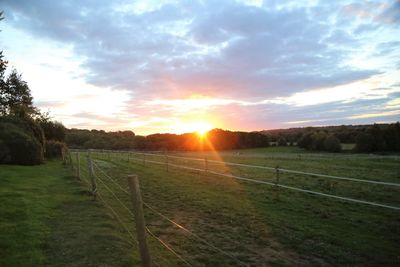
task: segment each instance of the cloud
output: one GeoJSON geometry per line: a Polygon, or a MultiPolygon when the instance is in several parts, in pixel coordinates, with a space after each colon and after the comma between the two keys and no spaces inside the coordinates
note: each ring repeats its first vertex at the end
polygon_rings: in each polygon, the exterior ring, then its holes
{"type": "MultiPolygon", "coordinates": [[[[375,88],[393,88],[389,86],[365,86],[365,82],[395,70],[400,65],[396,57],[400,52],[399,30],[393,26],[398,20],[399,1],[394,1],[388,4],[380,1],[360,2],[355,1],[309,2],[290,1],[286,2],[240,1],[131,1],[81,0],[78,5],[72,0],[49,1],[38,0],[33,3],[21,0],[3,0],[7,25],[25,32],[37,39],[69,47],[80,64],[80,77],[96,88],[106,88],[108,97],[112,94],[119,96],[112,102],[121,103],[120,116],[124,118],[131,114],[154,123],[162,116],[176,117],[176,113],[188,112],[193,116],[200,116],[206,112],[216,112],[221,119],[234,119],[230,113],[248,116],[241,119],[235,119],[237,125],[245,125],[250,128],[270,122],[277,127],[285,122],[305,122],[313,123],[332,120],[340,113],[340,118],[345,119],[358,114],[351,105],[366,99],[378,98],[382,106],[389,100],[388,93],[377,92],[375,88]],[[344,108],[344,112],[334,112],[339,107],[344,108]]],[[[104,112],[91,112],[86,109],[77,107],[78,111],[69,116],[80,117],[79,112],[88,112],[97,118],[86,118],[110,123],[104,112]]],[[[135,123],[128,119],[119,123],[150,126],[146,123],[135,123]]],[[[76,99],[80,103],[87,103],[89,99],[76,99]]],[[[109,97],[97,101],[103,105],[109,97]]]]}
{"type": "Polygon", "coordinates": [[[97,86],[109,86],[118,89],[129,89],[135,94],[147,95],[162,94],[167,97],[179,94],[179,91],[193,92],[216,95],[229,93],[235,96],[251,95],[259,97],[285,95],[307,89],[342,84],[369,77],[380,70],[360,70],[344,64],[349,51],[332,47],[339,43],[353,45],[357,42],[346,30],[335,28],[309,16],[307,7],[300,7],[289,9],[266,9],[261,7],[245,5],[232,1],[196,3],[191,6],[186,2],[160,5],[147,12],[137,13],[125,11],[122,4],[116,5],[109,1],[83,1],[77,6],[70,0],[56,1],[38,1],[33,4],[28,4],[24,1],[5,1],[7,11],[11,14],[11,23],[16,27],[25,29],[36,35],[58,41],[72,44],[77,55],[85,59],[83,66],[88,72],[86,76],[87,81],[97,86]]]}

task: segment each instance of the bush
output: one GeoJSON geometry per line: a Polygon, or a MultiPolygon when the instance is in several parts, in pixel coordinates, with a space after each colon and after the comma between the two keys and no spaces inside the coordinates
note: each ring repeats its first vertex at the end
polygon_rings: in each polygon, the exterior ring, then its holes
{"type": "Polygon", "coordinates": [[[62,157],[63,151],[66,151],[67,149],[66,144],[63,142],[52,140],[48,140],[50,141],[46,141],[46,152],[45,154],[46,158],[50,159],[53,158],[58,158],[62,157]]]}
{"type": "Polygon", "coordinates": [[[40,142],[36,139],[32,133],[23,128],[18,125],[12,123],[0,121],[0,145],[1,149],[0,158],[0,163],[28,165],[33,165],[42,163],[44,161],[43,152],[43,148],[40,142]]]}
{"type": "Polygon", "coordinates": [[[357,135],[356,140],[356,145],[355,150],[358,152],[373,152],[374,150],[373,144],[374,140],[374,138],[371,134],[367,133],[361,133],[357,135]]]}
{"type": "Polygon", "coordinates": [[[331,134],[327,136],[324,141],[324,150],[330,152],[339,152],[341,151],[341,147],[339,139],[334,136],[335,135],[331,134]]]}
{"type": "Polygon", "coordinates": [[[278,146],[287,146],[287,142],[288,143],[286,139],[287,138],[281,137],[278,139],[278,146]]]}

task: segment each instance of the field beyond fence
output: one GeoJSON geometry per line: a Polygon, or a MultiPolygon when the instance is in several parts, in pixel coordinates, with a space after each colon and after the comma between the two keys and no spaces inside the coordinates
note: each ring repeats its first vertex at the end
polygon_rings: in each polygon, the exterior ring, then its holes
{"type": "Polygon", "coordinates": [[[143,209],[143,230],[150,261],[157,266],[248,266],[281,265],[370,265],[382,264],[393,266],[399,265],[400,231],[400,161],[398,156],[338,156],[309,154],[269,153],[263,150],[245,150],[241,152],[203,153],[149,153],[126,151],[83,151],[73,150],[71,154],[71,161],[77,174],[98,201],[102,202],[126,233],[126,242],[131,244],[133,251],[142,251],[143,238],[138,230],[137,207],[132,209],[132,185],[128,187],[128,175],[137,175],[140,186],[140,205],[143,209]]]}

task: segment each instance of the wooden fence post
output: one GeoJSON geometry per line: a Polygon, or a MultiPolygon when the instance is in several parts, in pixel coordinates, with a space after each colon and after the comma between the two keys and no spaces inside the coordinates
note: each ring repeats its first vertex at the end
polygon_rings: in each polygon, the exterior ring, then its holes
{"type": "Polygon", "coordinates": [[[131,161],[130,160],[130,152],[128,150],[127,155],[127,162],[131,161]]]}
{"type": "Polygon", "coordinates": [[[169,172],[169,160],[168,155],[169,154],[165,153],[166,167],[166,171],[169,172]]]}
{"type": "Polygon", "coordinates": [[[77,176],[79,180],[81,179],[80,172],[80,159],[79,150],[76,154],[77,170],[77,176]]]}
{"type": "Polygon", "coordinates": [[[275,168],[276,172],[276,177],[275,186],[276,184],[275,188],[276,192],[275,196],[278,201],[279,199],[279,185],[278,187],[279,183],[280,176],[279,167],[279,166],[278,166],[275,168]]]}
{"type": "Polygon", "coordinates": [[[65,156],[66,152],[65,154],[65,149],[63,148],[61,149],[62,159],[63,165],[66,165],[66,154],[65,156]]]}
{"type": "Polygon", "coordinates": [[[140,252],[142,264],[143,267],[151,267],[151,260],[149,250],[147,245],[146,236],[146,228],[144,216],[143,211],[143,203],[141,195],[138,177],[137,175],[128,175],[128,182],[130,190],[131,195],[131,201],[132,201],[135,220],[137,237],[139,245],[140,252]]]}
{"type": "Polygon", "coordinates": [[[143,165],[146,166],[146,154],[143,154],[143,165]]]}
{"type": "Polygon", "coordinates": [[[88,163],[91,185],[91,192],[94,198],[95,200],[97,196],[97,187],[96,180],[94,172],[92,159],[89,150],[88,159],[88,163]]]}
{"type": "Polygon", "coordinates": [[[204,159],[204,172],[207,173],[208,171],[208,160],[206,156],[204,159]]]}
{"type": "Polygon", "coordinates": [[[68,157],[69,163],[72,169],[73,169],[73,162],[71,153],[68,149],[68,157]]]}

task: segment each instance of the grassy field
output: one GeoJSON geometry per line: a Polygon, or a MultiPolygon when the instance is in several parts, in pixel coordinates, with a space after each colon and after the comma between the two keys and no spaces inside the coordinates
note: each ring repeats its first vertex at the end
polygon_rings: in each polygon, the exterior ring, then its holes
{"type": "MultiPolygon", "coordinates": [[[[256,184],[197,171],[175,168],[171,164],[183,165],[204,169],[204,160],[197,161],[168,157],[169,171],[165,165],[150,163],[149,161],[167,162],[165,155],[129,155],[125,153],[101,154],[92,153],[97,177],[98,190],[103,200],[118,214],[118,218],[129,229],[133,228],[132,214],[120,204],[130,207],[126,178],[127,174],[139,174],[144,201],[168,217],[209,242],[213,247],[194,238],[145,207],[146,223],[152,232],[188,262],[196,266],[234,266],[246,264],[257,266],[310,266],[398,266],[400,262],[400,211],[341,201],[283,189],[278,191],[273,186],[256,184]],[[231,255],[229,256],[216,251],[215,246],[231,255]]],[[[296,148],[269,148],[263,149],[229,151],[218,153],[209,152],[199,153],[177,153],[173,155],[208,159],[208,170],[273,182],[275,181],[275,171],[263,170],[212,163],[213,159],[225,161],[275,167],[356,178],[400,183],[400,160],[398,156],[314,153],[309,153],[296,148]]],[[[400,187],[396,187],[327,179],[294,174],[280,173],[280,183],[305,189],[400,207],[400,187]]],[[[153,259],[161,266],[185,266],[184,262],[162,246],[159,241],[148,236],[153,259]]],[[[87,177],[87,162],[81,157],[82,176],[87,177]]],[[[126,242],[133,239],[126,233],[126,242]]],[[[134,242],[131,250],[138,249],[134,242]]]]}
{"type": "Polygon", "coordinates": [[[84,186],[73,177],[71,169],[63,166],[60,161],[52,161],[40,166],[20,166],[0,165],[0,266],[131,266],[137,264],[137,254],[132,253],[131,248],[119,226],[101,203],[92,200],[84,186]]]}
{"type": "MultiPolygon", "coordinates": [[[[236,151],[193,153],[172,153],[168,158],[169,166],[168,171],[165,164],[154,164],[149,161],[166,162],[166,155],[137,155],[122,153],[104,154],[92,153],[98,189],[97,201],[89,195],[89,176],[85,152],[80,155],[81,182],[76,179],[76,154],[72,154],[75,170],[64,166],[58,161],[52,161],[40,166],[29,167],[0,165],[0,266],[136,266],[140,263],[126,176],[138,173],[144,202],[198,236],[201,240],[176,227],[145,206],[145,217],[148,228],[159,240],[147,235],[152,258],[158,266],[222,266],[400,266],[400,211],[341,201],[283,189],[278,190],[270,185],[255,184],[199,171],[176,168],[172,164],[188,166],[204,170],[206,157],[208,161],[207,170],[275,183],[276,175],[274,170],[254,169],[242,166],[233,166],[212,162],[214,160],[284,168],[325,174],[400,183],[400,156],[312,153],[295,148],[269,148],[236,151]],[[201,160],[178,159],[170,156],[194,157],[201,160]],[[160,240],[172,249],[180,258],[164,247],[160,240]]],[[[336,180],[280,172],[280,183],[305,189],[400,207],[400,188],[387,186],[336,180]]]]}

